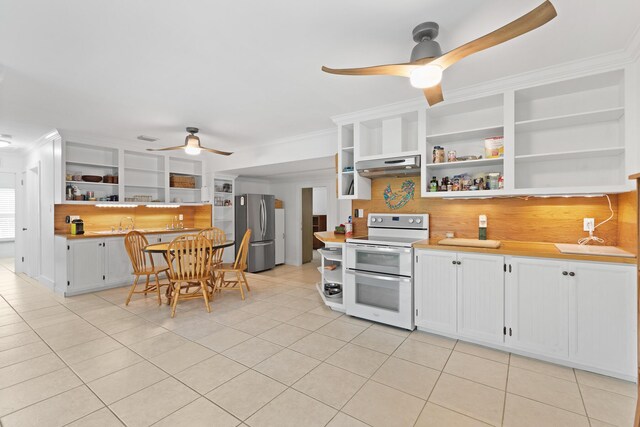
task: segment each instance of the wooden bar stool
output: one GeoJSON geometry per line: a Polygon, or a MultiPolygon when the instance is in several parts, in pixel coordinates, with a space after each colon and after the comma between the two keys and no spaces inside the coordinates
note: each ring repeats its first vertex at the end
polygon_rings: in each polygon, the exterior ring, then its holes
{"type": "Polygon", "coordinates": [[[211,243],[206,237],[199,235],[182,235],[174,239],[169,245],[167,251],[167,256],[174,256],[173,261],[169,266],[169,278],[171,289],[171,300],[172,306],[171,317],[174,317],[178,301],[197,298],[203,298],[208,312],[211,312],[209,301],[209,287],[208,282],[211,276],[210,268],[212,247],[211,243]],[[190,291],[193,286],[197,284],[197,289],[190,291]],[[181,294],[181,289],[186,292],[181,294]]]}
{"type": "Polygon", "coordinates": [[[245,234],[242,240],[234,263],[222,263],[217,270],[217,276],[214,291],[229,290],[239,290],[243,301],[245,298],[242,285],[244,284],[250,293],[250,288],[244,272],[247,268],[248,247],[252,230],[248,229],[245,234]],[[235,280],[229,280],[225,278],[225,274],[230,273],[235,274],[235,280]]]}
{"type": "Polygon", "coordinates": [[[161,304],[161,299],[160,286],[169,284],[161,284],[159,278],[160,273],[168,274],[169,266],[155,267],[153,257],[144,252],[144,248],[148,245],[148,241],[144,235],[137,231],[131,231],[124,237],[125,247],[131,262],[134,272],[135,278],[128,295],[125,305],[128,305],[134,293],[142,293],[146,295],[150,292],[156,291],[159,305],[161,304]],[[145,288],[137,292],[135,289],[141,276],[146,276],[145,288]],[[155,275],[155,283],[150,283],[150,277],[155,275]]]}

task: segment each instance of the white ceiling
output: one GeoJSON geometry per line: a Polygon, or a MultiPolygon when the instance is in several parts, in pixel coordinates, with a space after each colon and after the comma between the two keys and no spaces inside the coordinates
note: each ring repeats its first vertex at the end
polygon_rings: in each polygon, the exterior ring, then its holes
{"type": "MultiPolygon", "coordinates": [[[[160,137],[159,145],[182,144],[185,126],[201,126],[203,145],[229,150],[331,127],[330,116],[420,96],[405,79],[392,77],[356,77],[327,75],[320,71],[321,64],[336,67],[361,66],[407,61],[414,43],[411,37],[412,27],[426,20],[435,20],[441,24],[440,42],[445,52],[511,21],[539,4],[543,0],[407,0],[400,2],[361,0],[288,0],[223,2],[206,0],[115,0],[102,2],[81,0],[0,0],[0,134],[13,134],[16,144],[30,142],[53,128],[75,133],[131,140],[141,134],[160,137]]],[[[514,41],[470,57],[448,70],[443,85],[446,90],[624,48],[640,22],[640,3],[636,0],[554,0],[559,16],[549,24],[514,41]]]]}
{"type": "Polygon", "coordinates": [[[326,157],[297,161],[281,163],[229,170],[224,171],[225,174],[236,175],[247,178],[258,179],[284,179],[289,176],[303,173],[312,175],[335,170],[335,156],[326,157]]]}

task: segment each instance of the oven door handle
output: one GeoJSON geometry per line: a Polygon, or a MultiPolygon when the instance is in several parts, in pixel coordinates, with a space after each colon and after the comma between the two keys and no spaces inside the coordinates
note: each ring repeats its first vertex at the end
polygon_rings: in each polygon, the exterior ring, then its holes
{"type": "Polygon", "coordinates": [[[356,250],[366,248],[381,252],[400,253],[410,253],[412,249],[410,248],[392,248],[376,246],[368,245],[352,245],[350,247],[356,250]]]}
{"type": "Polygon", "coordinates": [[[346,272],[349,274],[358,275],[383,280],[391,281],[410,282],[411,278],[407,277],[389,276],[384,275],[380,275],[373,273],[369,273],[347,269],[346,272]]]}

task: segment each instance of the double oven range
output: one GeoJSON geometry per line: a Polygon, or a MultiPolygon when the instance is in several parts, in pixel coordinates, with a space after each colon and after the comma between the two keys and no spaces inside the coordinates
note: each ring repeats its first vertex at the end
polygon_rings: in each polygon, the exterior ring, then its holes
{"type": "Polygon", "coordinates": [[[412,246],[415,242],[429,238],[429,214],[377,214],[373,213],[368,216],[367,222],[369,229],[368,236],[362,237],[348,238],[346,246],[346,281],[344,290],[346,314],[410,330],[414,330],[413,273],[413,251],[412,246]]]}

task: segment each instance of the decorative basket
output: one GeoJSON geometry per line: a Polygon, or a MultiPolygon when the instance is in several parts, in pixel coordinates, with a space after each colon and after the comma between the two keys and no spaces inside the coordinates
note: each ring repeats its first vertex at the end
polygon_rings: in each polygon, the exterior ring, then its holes
{"type": "Polygon", "coordinates": [[[177,175],[170,175],[170,187],[177,188],[189,188],[194,189],[196,185],[195,181],[195,177],[191,176],[177,175]]]}

